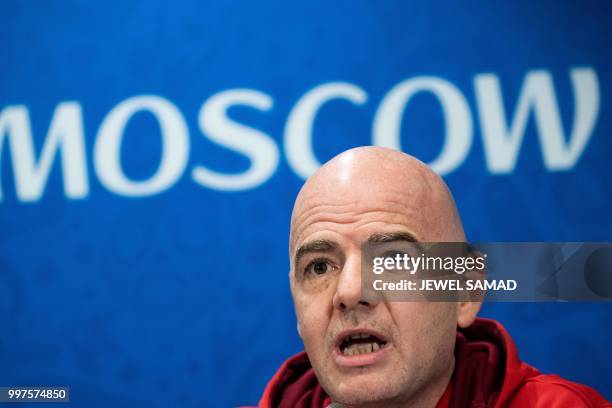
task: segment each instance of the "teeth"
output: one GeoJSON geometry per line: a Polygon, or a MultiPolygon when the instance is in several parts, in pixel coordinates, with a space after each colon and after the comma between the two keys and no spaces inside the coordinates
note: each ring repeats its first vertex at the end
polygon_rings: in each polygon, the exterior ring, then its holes
{"type": "Polygon", "coordinates": [[[347,336],[347,339],[360,339],[360,338],[364,339],[370,337],[370,335],[365,333],[357,333],[347,336]]]}
{"type": "Polygon", "coordinates": [[[380,349],[381,347],[377,342],[373,342],[371,343],[356,344],[346,347],[342,352],[343,354],[349,356],[365,354],[374,352],[380,349]]]}

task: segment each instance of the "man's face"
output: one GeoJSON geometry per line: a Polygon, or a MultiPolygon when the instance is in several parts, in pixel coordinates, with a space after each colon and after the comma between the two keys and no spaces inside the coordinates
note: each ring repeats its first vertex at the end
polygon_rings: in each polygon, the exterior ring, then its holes
{"type": "Polygon", "coordinates": [[[338,191],[331,197],[325,197],[335,191],[324,188],[314,190],[295,213],[292,225],[291,256],[292,260],[291,287],[301,336],[318,380],[335,401],[348,405],[355,405],[378,402],[387,405],[409,401],[414,395],[437,381],[447,381],[453,369],[454,359],[453,354],[457,320],[457,306],[451,303],[433,302],[367,302],[362,298],[361,283],[361,246],[374,236],[383,236],[390,240],[434,241],[436,237],[430,233],[440,227],[431,224],[434,217],[418,204],[422,197],[408,199],[404,192],[382,189],[362,191],[360,200],[338,191]]]}

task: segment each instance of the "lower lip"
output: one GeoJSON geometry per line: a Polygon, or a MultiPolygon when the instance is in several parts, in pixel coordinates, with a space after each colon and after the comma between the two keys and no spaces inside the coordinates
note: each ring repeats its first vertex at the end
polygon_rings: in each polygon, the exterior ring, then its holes
{"type": "Polygon", "coordinates": [[[372,365],[377,363],[381,361],[385,356],[388,352],[390,348],[390,344],[388,343],[378,350],[368,353],[356,355],[345,355],[340,351],[339,347],[334,348],[333,356],[337,365],[343,367],[360,367],[372,365]]]}

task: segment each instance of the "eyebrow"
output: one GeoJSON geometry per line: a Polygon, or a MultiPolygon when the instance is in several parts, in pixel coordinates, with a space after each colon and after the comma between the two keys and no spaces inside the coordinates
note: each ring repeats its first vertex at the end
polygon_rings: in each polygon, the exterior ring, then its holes
{"type": "Polygon", "coordinates": [[[336,250],[339,246],[336,242],[329,240],[314,240],[304,244],[300,246],[296,252],[294,261],[294,265],[297,265],[302,257],[310,253],[319,252],[330,252],[336,250]]]}
{"type": "Polygon", "coordinates": [[[419,241],[415,236],[408,232],[398,231],[399,232],[379,233],[375,233],[371,235],[368,239],[368,243],[384,243],[400,241],[411,242],[415,243],[419,241]]]}
{"type": "MultiPolygon", "coordinates": [[[[338,249],[339,245],[335,241],[321,239],[323,240],[314,240],[301,245],[296,252],[294,260],[294,264],[296,267],[302,257],[310,253],[322,253],[331,252],[338,249]]],[[[380,233],[373,233],[368,239],[368,243],[385,243],[401,241],[408,242],[418,242],[418,240],[415,236],[408,232],[402,231],[396,231],[398,232],[380,233]]]]}

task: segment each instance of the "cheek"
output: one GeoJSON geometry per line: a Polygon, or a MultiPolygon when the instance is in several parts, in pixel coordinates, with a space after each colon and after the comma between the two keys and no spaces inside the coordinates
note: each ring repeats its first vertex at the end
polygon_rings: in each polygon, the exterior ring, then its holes
{"type": "Polygon", "coordinates": [[[320,296],[301,296],[297,295],[295,299],[295,306],[301,337],[307,350],[312,349],[319,344],[323,344],[325,337],[327,328],[329,324],[328,301],[320,296]]]}
{"type": "Polygon", "coordinates": [[[321,336],[321,330],[327,327],[329,319],[331,315],[332,305],[335,284],[335,280],[331,276],[326,278],[295,281],[295,277],[291,283],[291,290],[296,314],[300,328],[303,337],[309,333],[316,333],[316,335],[321,336]]]}
{"type": "Polygon", "coordinates": [[[423,360],[429,360],[446,355],[452,354],[457,322],[456,307],[453,303],[433,302],[398,302],[391,305],[390,310],[399,332],[400,344],[400,352],[407,353],[406,357],[415,356],[423,360]]]}

